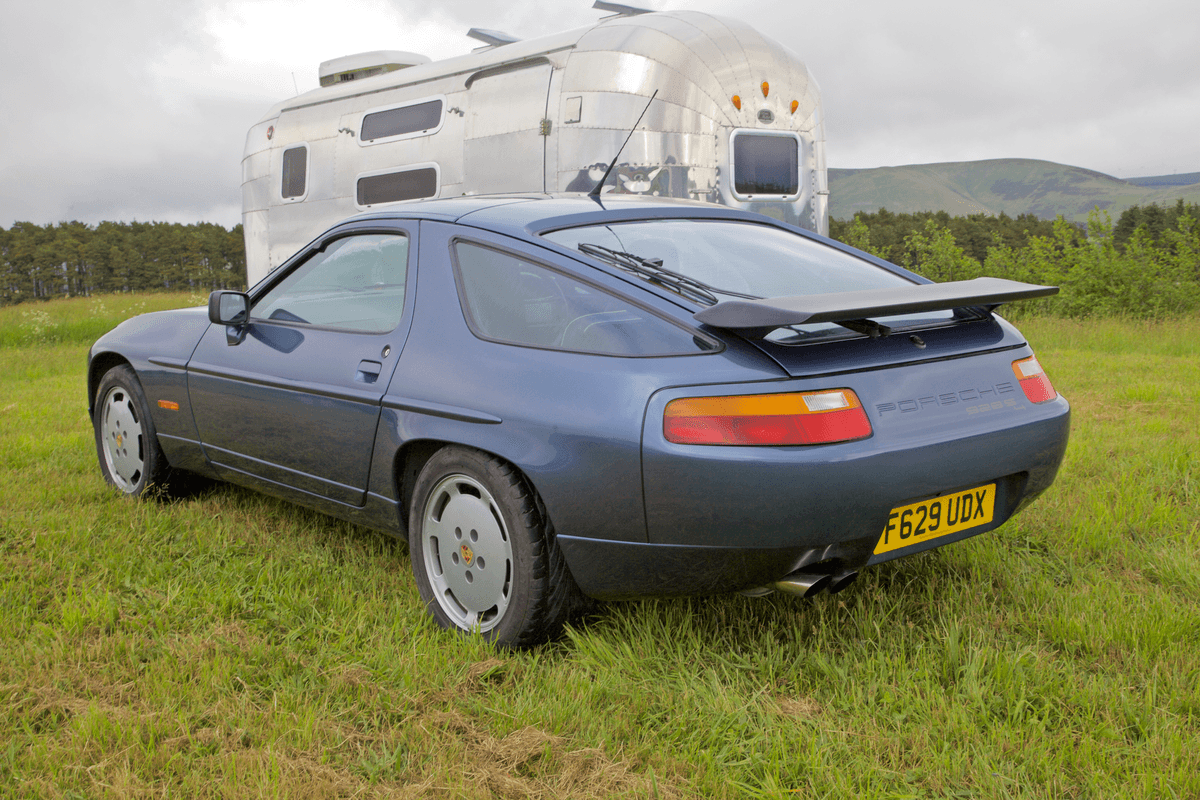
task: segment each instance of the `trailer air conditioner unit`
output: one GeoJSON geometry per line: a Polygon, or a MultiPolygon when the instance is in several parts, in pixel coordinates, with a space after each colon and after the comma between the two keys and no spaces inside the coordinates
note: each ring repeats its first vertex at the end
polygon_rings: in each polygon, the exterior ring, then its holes
{"type": "Polygon", "coordinates": [[[319,66],[319,76],[320,86],[324,87],[429,63],[429,58],[419,54],[401,51],[372,51],[342,57],[323,62],[319,66]]]}

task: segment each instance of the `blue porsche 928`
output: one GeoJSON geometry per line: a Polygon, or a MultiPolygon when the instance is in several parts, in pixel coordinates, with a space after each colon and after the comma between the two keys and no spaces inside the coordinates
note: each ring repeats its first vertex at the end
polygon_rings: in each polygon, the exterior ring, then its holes
{"type": "Polygon", "coordinates": [[[555,636],[579,596],[603,599],[741,591],[840,591],[864,568],[996,529],[1052,484],[1068,441],[1069,412],[1019,331],[993,313],[999,304],[1053,294],[1055,288],[990,278],[939,284],[831,240],[752,214],[712,205],[629,197],[521,196],[424,201],[350,219],[329,229],[248,292],[214,291],[207,306],[130,318],[93,345],[88,364],[89,405],[102,475],[125,494],[170,491],[174,480],[190,473],[241,484],[407,539],[420,594],[438,623],[519,647],[555,636]]]}

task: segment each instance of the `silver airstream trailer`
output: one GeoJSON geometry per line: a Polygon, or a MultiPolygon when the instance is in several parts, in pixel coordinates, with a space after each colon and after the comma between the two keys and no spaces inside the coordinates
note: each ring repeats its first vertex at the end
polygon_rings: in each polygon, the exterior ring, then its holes
{"type": "Polygon", "coordinates": [[[387,51],[360,54],[322,63],[319,88],[277,104],[248,133],[243,163],[243,215],[249,280],[252,285],[306,243],[314,233],[348,215],[407,200],[500,192],[590,191],[620,149],[620,158],[602,191],[699,199],[752,210],[822,233],[827,233],[827,187],[820,91],[801,59],[741,21],[688,11],[647,12],[598,1],[596,7],[618,12],[592,26],[524,42],[498,32],[472,29],[470,35],[486,44],[470,54],[435,62],[416,54],[387,51]],[[644,116],[622,151],[621,146],[644,110],[644,116]]]}

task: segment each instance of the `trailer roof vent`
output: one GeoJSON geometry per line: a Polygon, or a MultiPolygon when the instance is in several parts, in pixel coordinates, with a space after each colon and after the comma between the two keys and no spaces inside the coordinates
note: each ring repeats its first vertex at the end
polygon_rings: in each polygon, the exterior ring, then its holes
{"type": "Polygon", "coordinates": [[[497,47],[520,41],[518,37],[512,35],[505,32],[495,30],[478,28],[472,28],[468,31],[467,36],[485,43],[485,48],[476,48],[476,50],[486,49],[492,47],[497,47]]]}
{"type": "Polygon", "coordinates": [[[401,51],[372,51],[342,57],[323,62],[319,66],[319,84],[324,87],[424,64],[430,63],[431,59],[426,56],[414,53],[401,51]]]}
{"type": "Polygon", "coordinates": [[[592,7],[603,11],[613,12],[614,16],[635,16],[643,14],[652,13],[649,9],[645,9],[601,0],[597,0],[592,7]]]}

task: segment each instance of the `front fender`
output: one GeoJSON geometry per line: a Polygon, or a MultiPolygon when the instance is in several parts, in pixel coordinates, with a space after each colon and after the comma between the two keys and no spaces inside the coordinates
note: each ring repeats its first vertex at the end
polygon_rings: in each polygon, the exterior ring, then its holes
{"type": "Polygon", "coordinates": [[[172,466],[195,469],[194,455],[199,452],[198,439],[187,391],[186,364],[209,323],[205,308],[190,308],[144,314],[126,320],[100,338],[90,349],[87,372],[89,416],[94,414],[97,388],[103,375],[114,366],[124,363],[133,367],[145,393],[163,450],[172,466]]]}

